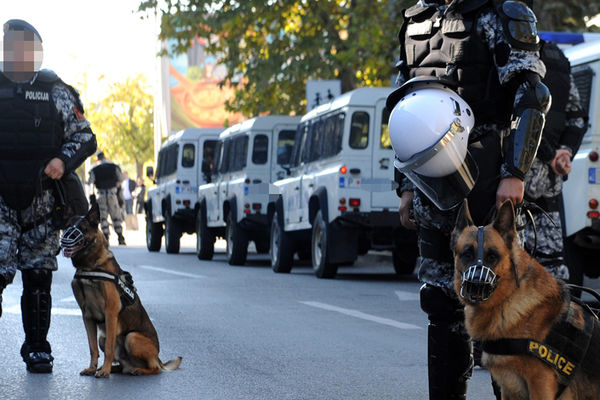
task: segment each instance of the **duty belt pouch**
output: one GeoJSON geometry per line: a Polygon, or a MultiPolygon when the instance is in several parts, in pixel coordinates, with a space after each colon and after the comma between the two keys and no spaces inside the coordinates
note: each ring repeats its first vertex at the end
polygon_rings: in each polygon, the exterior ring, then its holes
{"type": "Polygon", "coordinates": [[[67,222],[72,216],[86,215],[89,206],[84,191],[82,183],[76,173],[72,172],[65,175],[59,180],[55,180],[55,204],[54,223],[57,228],[64,229],[67,222]]]}

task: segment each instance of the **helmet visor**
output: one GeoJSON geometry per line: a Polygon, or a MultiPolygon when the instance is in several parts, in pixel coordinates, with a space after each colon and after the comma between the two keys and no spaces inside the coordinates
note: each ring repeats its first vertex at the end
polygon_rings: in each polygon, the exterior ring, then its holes
{"type": "Polygon", "coordinates": [[[396,160],[395,165],[419,189],[435,206],[441,210],[449,210],[461,204],[471,191],[476,183],[479,173],[479,171],[476,163],[468,151],[460,159],[458,154],[448,154],[453,156],[455,171],[443,176],[429,176],[424,173],[421,167],[413,170],[399,168],[401,163],[396,160]]]}

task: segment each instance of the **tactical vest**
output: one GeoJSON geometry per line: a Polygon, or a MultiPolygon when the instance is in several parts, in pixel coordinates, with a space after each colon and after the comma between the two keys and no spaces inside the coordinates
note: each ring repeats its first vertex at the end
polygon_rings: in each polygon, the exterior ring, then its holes
{"type": "Polygon", "coordinates": [[[478,17],[483,11],[491,8],[492,4],[487,0],[465,0],[444,13],[434,6],[424,7],[420,2],[404,12],[404,23],[400,32],[400,41],[403,45],[402,56],[409,72],[409,78],[417,76],[428,76],[445,77],[458,83],[458,93],[473,109],[477,124],[492,122],[507,124],[512,106],[504,89],[500,85],[492,54],[480,38],[476,30],[478,17]]]}
{"type": "Polygon", "coordinates": [[[549,89],[552,95],[552,102],[550,110],[546,115],[546,122],[543,133],[544,137],[555,151],[559,147],[560,139],[565,129],[566,119],[566,113],[565,111],[569,96],[570,88],[570,65],[569,61],[559,48],[554,43],[548,42],[544,42],[540,51],[540,56],[546,67],[547,71],[543,81],[549,89]]]}
{"type": "Polygon", "coordinates": [[[33,197],[41,192],[43,171],[47,163],[59,153],[63,138],[64,124],[60,117],[52,97],[51,90],[59,79],[52,71],[44,70],[39,72],[37,77],[33,83],[25,82],[15,83],[0,73],[0,194],[8,205],[14,209],[25,209],[31,204],[33,197]]]}
{"type": "Polygon", "coordinates": [[[108,162],[96,166],[91,170],[94,175],[94,180],[95,186],[99,189],[108,189],[115,188],[119,182],[119,178],[117,172],[118,167],[115,164],[108,162]]]}

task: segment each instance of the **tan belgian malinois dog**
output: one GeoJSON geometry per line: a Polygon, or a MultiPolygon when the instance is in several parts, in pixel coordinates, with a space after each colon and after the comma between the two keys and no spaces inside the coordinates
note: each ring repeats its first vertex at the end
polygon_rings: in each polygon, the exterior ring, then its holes
{"type": "Polygon", "coordinates": [[[518,245],[514,209],[510,200],[503,203],[491,225],[480,227],[473,225],[466,200],[459,213],[452,239],[455,262],[454,289],[465,306],[465,323],[470,336],[483,342],[483,363],[501,387],[502,399],[564,400],[569,399],[600,399],[600,324],[594,313],[584,304],[571,297],[565,283],[554,278],[540,264],[518,245]]]}
{"type": "Polygon", "coordinates": [[[89,367],[81,371],[80,375],[94,375],[98,377],[109,377],[111,372],[121,372],[135,375],[156,374],[164,370],[171,371],[177,369],[181,362],[181,356],[163,364],[158,356],[159,352],[159,342],[157,333],[144,308],[136,291],[130,274],[122,270],[108,247],[108,243],[98,227],[100,217],[98,205],[93,198],[91,208],[85,216],[73,218],[61,237],[61,245],[65,257],[71,258],[76,271],[72,284],[73,292],[81,310],[88,339],[91,357],[89,367]],[[104,353],[104,364],[98,369],[99,349],[98,344],[104,353]]]}

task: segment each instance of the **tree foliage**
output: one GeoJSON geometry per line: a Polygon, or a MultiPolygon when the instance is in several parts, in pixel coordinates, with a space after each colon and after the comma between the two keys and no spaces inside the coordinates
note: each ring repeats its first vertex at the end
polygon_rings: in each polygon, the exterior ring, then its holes
{"type": "MultiPolygon", "coordinates": [[[[395,73],[393,65],[398,53],[397,34],[402,21],[401,10],[415,4],[415,0],[143,0],[139,7],[139,11],[160,13],[161,19],[161,38],[175,39],[176,44],[170,51],[184,52],[195,37],[206,38],[209,44],[207,51],[218,56],[228,72],[221,84],[236,86],[235,97],[225,104],[229,111],[241,112],[248,117],[266,113],[303,113],[305,109],[305,84],[308,79],[341,79],[343,92],[362,86],[388,86],[391,78],[395,73]]],[[[538,2],[534,2],[540,15],[539,28],[543,30],[581,30],[585,25],[584,16],[596,14],[600,9],[600,0],[579,2],[575,0],[538,2]]]]}
{"type": "Polygon", "coordinates": [[[110,85],[109,94],[99,102],[90,104],[88,118],[96,135],[98,143],[98,149],[104,151],[109,158],[123,164],[135,164],[137,174],[141,174],[143,162],[152,159],[154,155],[153,144],[153,98],[148,86],[146,79],[143,75],[138,75],[121,82],[110,85]]]}

